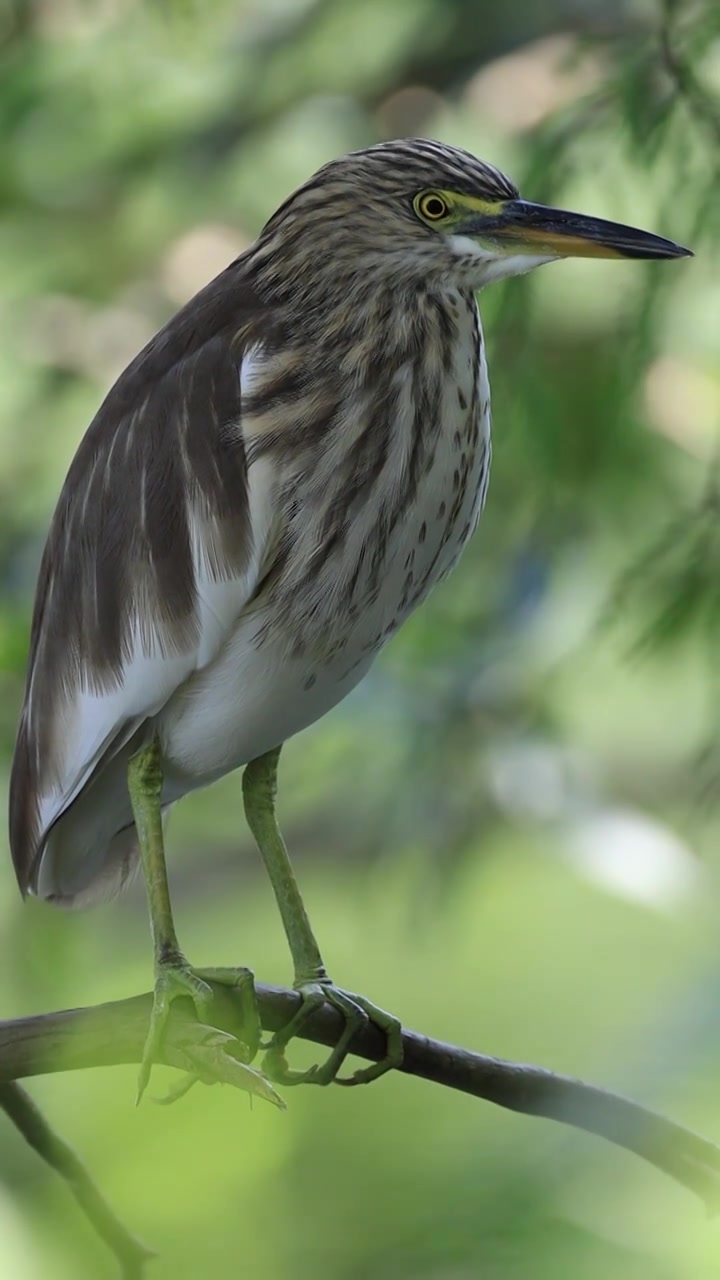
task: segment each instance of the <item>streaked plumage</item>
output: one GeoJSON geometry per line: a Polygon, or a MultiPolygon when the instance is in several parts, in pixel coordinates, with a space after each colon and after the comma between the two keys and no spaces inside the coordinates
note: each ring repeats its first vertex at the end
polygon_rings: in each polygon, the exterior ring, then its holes
{"type": "Polygon", "coordinates": [[[272,1040],[276,1061],[313,1002],[328,998],[345,1016],[345,1033],[323,1067],[301,1077],[325,1084],[336,1077],[358,1020],[369,1016],[388,1035],[387,1057],[353,1079],[367,1080],[400,1063],[398,1020],[330,983],[291,872],[273,812],[277,746],[324,714],[358,682],[384,643],[454,564],[476,525],[487,491],[490,460],[489,388],[475,290],[560,256],[677,257],[688,251],[648,233],[523,202],[507,177],[463,151],[425,140],[380,145],[328,164],[279,208],[252,247],[185,306],[136,358],[111,390],[80,446],[62,491],[42,561],[32,628],[30,666],[11,780],[10,835],[21,890],[72,903],[110,892],[123,884],[135,860],[136,814],[150,899],[158,983],[140,1085],[144,1087],[172,997],[189,993],[202,1014],[209,991],[178,950],[167,887],[158,808],[246,763],[244,806],[274,884],[304,1001],[300,1014],[272,1040]]]}
{"type": "Polygon", "coordinates": [[[165,805],[273,747],[320,717],[355,685],[383,644],[454,562],[477,521],[490,467],[489,396],[478,313],[471,290],[432,272],[433,261],[407,263],[405,227],[382,253],[398,259],[379,280],[372,269],[379,250],[375,220],[388,200],[408,189],[407,161],[418,185],[445,166],[444,181],[514,194],[511,184],[469,157],[426,143],[423,148],[386,147],[329,166],[281,208],[255,245],[191,301],[131,364],[112,389],[79,447],[56,510],[40,572],[27,687],[12,776],[10,834],[20,886],[51,898],[73,900],[113,892],[132,869],[135,839],[126,781],[127,759],[153,731],[159,734],[165,766],[165,805]],[[376,182],[348,227],[348,182],[363,178],[376,182]],[[296,223],[307,224],[318,209],[318,233],[295,239],[296,223]],[[316,252],[332,259],[333,272],[307,270],[316,252]],[[333,254],[333,203],[343,219],[333,254]]]}

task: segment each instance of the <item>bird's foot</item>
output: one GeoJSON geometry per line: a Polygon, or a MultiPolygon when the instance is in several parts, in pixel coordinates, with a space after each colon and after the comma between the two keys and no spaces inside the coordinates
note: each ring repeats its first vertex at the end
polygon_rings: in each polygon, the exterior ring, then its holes
{"type": "Polygon", "coordinates": [[[157,965],[156,976],[149,1030],[146,1038],[138,1081],[137,1104],[141,1101],[149,1080],[153,1063],[157,1059],[166,1029],[172,1002],[179,998],[189,998],[192,1002],[199,1022],[211,1026],[211,1012],[214,998],[212,988],[187,962],[182,954],[178,953],[171,958],[160,960],[157,965]]]}
{"type": "Polygon", "coordinates": [[[331,1084],[354,1085],[368,1083],[389,1071],[401,1066],[403,1059],[402,1030],[399,1020],[358,994],[348,992],[336,986],[328,979],[324,977],[315,980],[296,983],[295,988],[303,999],[300,1008],[287,1025],[262,1047],[266,1050],[262,1063],[262,1069],[274,1082],[288,1085],[304,1083],[322,1085],[331,1084]],[[290,1040],[298,1034],[306,1021],[323,1003],[328,1003],[340,1012],[344,1020],[344,1027],[337,1043],[325,1061],[305,1071],[291,1070],[287,1064],[284,1051],[290,1040]],[[369,1023],[377,1027],[386,1038],[386,1052],[384,1057],[370,1066],[358,1070],[352,1076],[340,1078],[337,1073],[351,1049],[352,1039],[369,1023]]]}

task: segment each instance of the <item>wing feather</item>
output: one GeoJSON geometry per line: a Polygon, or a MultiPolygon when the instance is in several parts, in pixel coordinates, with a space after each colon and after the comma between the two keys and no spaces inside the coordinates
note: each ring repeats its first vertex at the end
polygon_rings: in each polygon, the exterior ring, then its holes
{"type": "Polygon", "coordinates": [[[29,669],[12,770],[10,794],[10,840],[17,877],[23,893],[34,886],[43,847],[50,829],[102,765],[160,710],[189,675],[212,660],[257,584],[263,557],[268,514],[254,524],[241,419],[241,383],[245,353],[253,352],[272,329],[267,315],[244,282],[241,258],[189,303],[148,345],[115,384],[90,426],[73,460],[53,519],[40,570],[32,625],[29,669]]]}

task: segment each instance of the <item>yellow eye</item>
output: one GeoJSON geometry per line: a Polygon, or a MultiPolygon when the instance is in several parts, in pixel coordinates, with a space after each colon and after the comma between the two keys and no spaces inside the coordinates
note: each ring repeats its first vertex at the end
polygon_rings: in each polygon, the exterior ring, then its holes
{"type": "Polygon", "coordinates": [[[420,216],[429,221],[438,221],[447,215],[449,211],[449,204],[445,197],[437,192],[426,192],[416,198],[415,207],[420,216]]]}

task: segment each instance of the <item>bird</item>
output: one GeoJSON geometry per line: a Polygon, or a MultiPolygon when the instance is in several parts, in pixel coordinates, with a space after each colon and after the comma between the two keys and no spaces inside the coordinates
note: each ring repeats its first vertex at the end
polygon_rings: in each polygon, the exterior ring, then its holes
{"type": "Polygon", "coordinates": [[[329,979],[277,822],[277,765],[284,742],[328,713],[358,684],[388,640],[454,566],[477,525],[487,494],[491,459],[490,388],[477,296],[487,285],[562,258],[667,259],[691,255],[680,244],[635,228],[526,201],[503,171],[460,148],[433,139],[402,139],[373,145],[326,163],[275,210],[252,245],[176,313],[125,369],[103,400],[70,465],[42,555],[31,627],[28,670],[10,785],[10,846],[20,890],[61,905],[82,905],[115,894],[141,865],[149,902],[155,977],[153,1004],[140,1072],[140,1096],[158,1055],[173,1000],[190,996],[201,1022],[210,1018],[212,990],[181,950],[173,920],[164,847],[164,815],[183,796],[241,767],[244,813],[269,874],[292,957],[299,1010],[265,1047],[263,1070],[285,1083],[367,1083],[402,1064],[402,1031],[398,1018],[329,979]],[[314,1008],[326,1000],[342,1014],[342,1033],[325,1060],[304,1071],[289,1068],[285,1050],[314,1008]],[[340,1073],[357,1029],[368,1021],[381,1030],[383,1059],[344,1078],[340,1073]]]}

